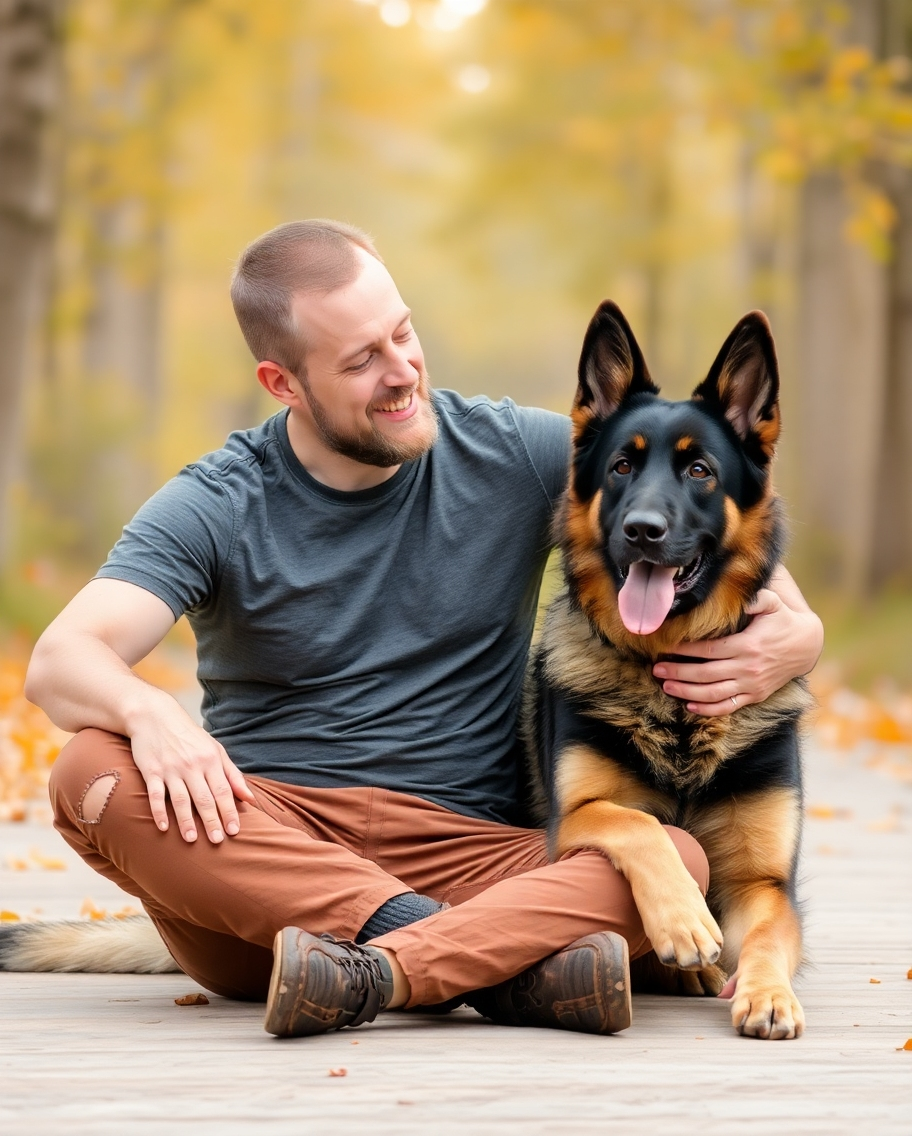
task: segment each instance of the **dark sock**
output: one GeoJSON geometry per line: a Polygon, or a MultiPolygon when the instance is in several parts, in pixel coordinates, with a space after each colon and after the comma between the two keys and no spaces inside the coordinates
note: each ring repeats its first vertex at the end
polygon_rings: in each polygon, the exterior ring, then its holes
{"type": "Polygon", "coordinates": [[[426,896],[411,892],[407,892],[394,897],[386,902],[373,913],[356,936],[355,943],[362,944],[386,933],[411,924],[443,910],[445,905],[426,896]]]}

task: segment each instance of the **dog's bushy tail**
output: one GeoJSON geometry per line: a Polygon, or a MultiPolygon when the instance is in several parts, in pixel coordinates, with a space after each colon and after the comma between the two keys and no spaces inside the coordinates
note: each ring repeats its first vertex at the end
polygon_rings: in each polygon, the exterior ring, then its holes
{"type": "Polygon", "coordinates": [[[66,921],[28,922],[0,925],[0,971],[39,972],[78,972],[150,974],[176,972],[180,970],[168,952],[152,921],[144,914],[117,919],[113,918],[95,921],[66,921]]]}

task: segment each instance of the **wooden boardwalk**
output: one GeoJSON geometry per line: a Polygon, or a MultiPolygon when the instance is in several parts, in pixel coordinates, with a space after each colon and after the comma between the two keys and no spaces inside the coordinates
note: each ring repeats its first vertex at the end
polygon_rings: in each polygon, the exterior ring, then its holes
{"type": "MultiPolygon", "coordinates": [[[[797,985],[808,1016],[808,1033],[799,1041],[774,1043],[738,1038],[729,1027],[727,1005],[713,1000],[635,998],[633,1028],[614,1038],[498,1028],[465,1009],[442,1020],[395,1013],[359,1030],[288,1042],[271,1039],[260,1030],[261,1008],[211,998],[210,1006],[178,1008],[173,999],[197,988],[187,977],[0,975],[0,1132],[11,1135],[185,1133],[219,1136],[344,1133],[542,1134],[587,1133],[723,1136],[740,1133],[900,1136],[912,1135],[912,1052],[900,1049],[912,1032],[912,835],[912,784],[864,767],[863,753],[846,757],[812,750],[808,756],[808,805],[804,867],[809,964],[797,985]]],[[[0,869],[0,907],[73,917],[86,896],[113,911],[129,900],[72,858],[51,829],[39,824],[0,826],[0,862],[28,860],[30,852],[67,859],[67,871],[0,869]]]]}

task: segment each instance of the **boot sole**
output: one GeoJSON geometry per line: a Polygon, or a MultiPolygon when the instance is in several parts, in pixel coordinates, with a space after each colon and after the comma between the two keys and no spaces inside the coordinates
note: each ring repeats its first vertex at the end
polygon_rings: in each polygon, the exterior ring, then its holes
{"type": "MultiPolygon", "coordinates": [[[[600,1034],[614,1034],[629,1028],[632,1023],[632,1006],[628,943],[622,936],[613,932],[602,932],[597,935],[580,940],[578,950],[585,944],[587,948],[596,947],[598,956],[597,975],[593,976],[599,989],[599,1013],[595,1017],[591,1003],[581,1010],[576,998],[552,1002],[549,1024],[557,1028],[600,1034]]],[[[592,963],[580,958],[583,973],[587,973],[592,963]]]]}
{"type": "Polygon", "coordinates": [[[571,989],[579,983],[588,990],[591,982],[596,988],[596,1008],[587,994],[581,1007],[578,996],[554,1000],[541,1015],[541,1020],[534,1023],[562,1029],[606,1035],[620,1032],[632,1025],[632,1007],[628,944],[623,937],[613,932],[602,932],[578,941],[577,948],[579,955],[575,980],[566,975],[571,989]],[[598,962],[594,963],[590,951],[596,947],[598,962]]]}
{"type": "Polygon", "coordinates": [[[607,1028],[605,1032],[610,1033],[620,1032],[630,1027],[633,1017],[628,942],[621,936],[613,932],[605,934],[611,943],[612,951],[609,973],[614,974],[620,973],[623,977],[612,982],[613,994],[609,1003],[607,1028]]]}
{"type": "Polygon", "coordinates": [[[274,940],[273,948],[275,960],[270,980],[263,1026],[266,1032],[278,1037],[294,1036],[291,1027],[294,1014],[295,995],[288,981],[288,977],[293,971],[293,964],[297,963],[297,928],[287,927],[278,932],[274,940]]]}

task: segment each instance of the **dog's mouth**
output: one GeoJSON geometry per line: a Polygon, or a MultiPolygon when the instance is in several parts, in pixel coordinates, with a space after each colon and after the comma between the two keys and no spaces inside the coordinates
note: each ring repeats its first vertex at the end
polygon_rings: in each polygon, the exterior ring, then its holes
{"type": "Polygon", "coordinates": [[[677,570],[674,575],[673,580],[676,595],[688,591],[693,587],[699,576],[703,565],[704,557],[701,553],[693,561],[677,570]]]}
{"type": "Polygon", "coordinates": [[[647,635],[657,631],[671,611],[678,596],[692,589],[700,576],[705,557],[701,553],[692,561],[682,566],[654,564],[648,561],[638,561],[621,568],[623,583],[618,595],[619,612],[627,630],[637,635],[647,635]]]}

